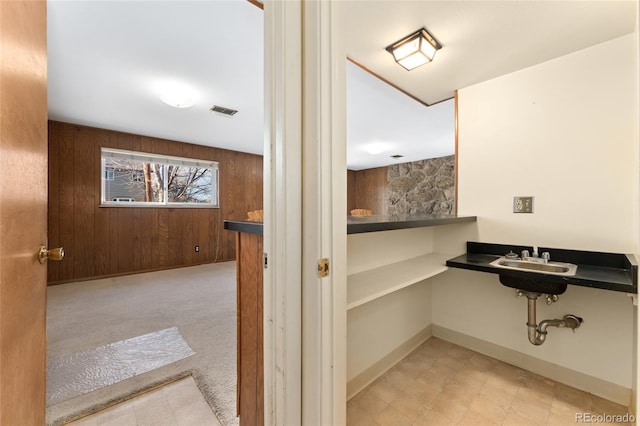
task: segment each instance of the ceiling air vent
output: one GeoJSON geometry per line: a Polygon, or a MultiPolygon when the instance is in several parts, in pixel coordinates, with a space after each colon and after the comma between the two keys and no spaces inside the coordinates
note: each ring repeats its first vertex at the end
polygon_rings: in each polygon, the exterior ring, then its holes
{"type": "Polygon", "coordinates": [[[230,108],[228,108],[223,107],[215,105],[210,108],[210,111],[228,116],[232,116],[236,114],[238,111],[230,108]]]}

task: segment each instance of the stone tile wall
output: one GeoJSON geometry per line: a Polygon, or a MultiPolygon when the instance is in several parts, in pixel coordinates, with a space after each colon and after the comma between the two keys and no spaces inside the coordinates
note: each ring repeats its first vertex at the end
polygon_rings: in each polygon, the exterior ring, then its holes
{"type": "Polygon", "coordinates": [[[398,215],[453,214],[455,206],[455,155],[448,156],[389,166],[387,174],[388,186],[388,215],[398,215]]]}

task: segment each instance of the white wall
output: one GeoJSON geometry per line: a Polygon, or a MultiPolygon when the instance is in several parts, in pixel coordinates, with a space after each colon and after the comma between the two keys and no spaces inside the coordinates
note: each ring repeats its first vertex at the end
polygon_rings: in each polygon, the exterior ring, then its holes
{"type": "MultiPolygon", "coordinates": [[[[458,201],[460,215],[478,215],[478,241],[614,252],[636,252],[638,231],[638,149],[637,48],[634,35],[628,35],[566,56],[463,89],[459,90],[458,201]],[[534,214],[512,214],[512,198],[515,194],[535,196],[534,214]]],[[[565,329],[551,329],[545,345],[536,347],[528,343],[526,325],[526,301],[514,298],[513,290],[500,285],[496,275],[466,271],[452,270],[433,279],[433,324],[527,354],[627,388],[632,387],[632,357],[635,353],[634,342],[633,305],[624,293],[570,286],[559,302],[550,307],[538,302],[538,320],[571,313],[584,317],[584,325],[574,334],[565,329]]]]}
{"type": "MultiPolygon", "coordinates": [[[[431,324],[431,287],[430,280],[426,280],[357,307],[347,312],[347,380],[350,381],[377,362],[421,332],[431,324]]],[[[348,258],[347,269],[349,275],[433,252],[433,228],[415,228],[399,230],[356,234],[349,235],[347,239],[348,258]]]]}
{"type": "Polygon", "coordinates": [[[633,35],[629,35],[564,57],[470,87],[459,91],[459,214],[475,214],[480,217],[479,236],[481,240],[590,250],[634,252],[637,220],[634,200],[637,196],[637,144],[634,133],[638,114],[634,86],[638,77],[635,60],[633,35]],[[512,214],[512,199],[514,195],[535,195],[534,214],[512,214]]]}
{"type": "MultiPolygon", "coordinates": [[[[636,327],[636,332],[634,336],[634,346],[636,349],[633,365],[634,376],[631,406],[632,410],[636,415],[639,406],[638,381],[640,374],[638,370],[638,333],[640,333],[640,326],[637,305],[634,311],[634,316],[636,327]]],[[[635,35],[635,51],[640,53],[640,1],[636,0],[635,5],[636,9],[635,35]]],[[[640,257],[640,225],[636,235],[637,236],[635,253],[640,257]]],[[[640,218],[640,188],[637,188],[638,203],[636,205],[636,217],[640,218]]],[[[636,84],[636,93],[637,105],[640,110],[640,84],[636,84]]],[[[640,148],[640,122],[636,121],[636,137],[640,148]]],[[[640,71],[640,55],[636,55],[636,69],[640,71]]],[[[640,169],[637,178],[640,183],[640,169]]],[[[637,155],[640,163],[640,151],[637,155]]]]}

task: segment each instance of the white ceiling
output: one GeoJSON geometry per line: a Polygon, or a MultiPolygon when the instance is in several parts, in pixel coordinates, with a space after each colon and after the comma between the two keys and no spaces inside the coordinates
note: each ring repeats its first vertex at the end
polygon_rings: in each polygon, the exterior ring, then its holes
{"type": "MultiPolygon", "coordinates": [[[[263,151],[263,11],[244,0],[174,1],[48,1],[49,111],[50,119],[259,154],[263,151]],[[188,85],[198,94],[194,107],[174,109],[159,101],[159,85],[173,80],[188,85]],[[213,104],[239,110],[232,118],[208,112],[213,104]]],[[[347,15],[346,43],[348,56],[429,104],[453,97],[454,90],[545,61],[634,31],[635,1],[408,1],[343,1],[347,15]],[[384,47],[425,25],[444,47],[438,51],[433,62],[409,72],[394,63],[384,47]]],[[[390,164],[392,153],[405,155],[400,161],[410,161],[453,153],[453,102],[446,102],[427,108],[348,62],[347,77],[348,167],[360,169],[390,164]],[[366,154],[364,148],[374,142],[386,144],[389,149],[377,155],[366,154]]]]}
{"type": "Polygon", "coordinates": [[[350,1],[346,3],[347,16],[347,55],[428,104],[452,97],[455,90],[527,67],[633,32],[637,15],[635,0],[606,0],[602,1],[580,0],[544,0],[522,1],[505,0],[489,1],[411,1],[396,0],[392,1],[350,1]],[[432,62],[409,72],[393,62],[384,47],[425,26],[442,45],[432,62]]]}
{"type": "Polygon", "coordinates": [[[454,99],[449,100],[427,107],[412,99],[353,64],[347,61],[347,161],[349,170],[358,170],[383,166],[396,162],[407,162],[455,154],[455,134],[454,99]],[[371,147],[385,149],[380,154],[372,154],[367,151],[371,147]],[[396,161],[389,156],[397,154],[404,155],[396,161]]]}
{"type": "Polygon", "coordinates": [[[253,153],[262,153],[263,125],[263,11],[246,1],[48,1],[48,88],[49,118],[56,120],[253,153]],[[162,83],[176,81],[188,85],[198,94],[195,106],[178,110],[165,104],[159,99],[162,83]],[[232,118],[208,112],[214,104],[238,110],[232,118]]]}

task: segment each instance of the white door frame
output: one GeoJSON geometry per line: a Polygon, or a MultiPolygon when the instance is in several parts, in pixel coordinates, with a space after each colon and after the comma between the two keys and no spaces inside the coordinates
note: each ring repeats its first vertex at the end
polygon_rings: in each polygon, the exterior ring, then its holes
{"type": "Polygon", "coordinates": [[[302,425],[337,425],[346,423],[346,217],[347,212],[346,193],[346,56],[344,44],[343,5],[339,2],[317,1],[304,1],[303,6],[303,82],[303,195],[303,330],[302,425]],[[320,279],[317,274],[317,263],[320,258],[329,258],[330,275],[320,279]]]}
{"type": "Polygon", "coordinates": [[[265,77],[264,244],[269,264],[264,276],[264,310],[265,424],[284,425],[296,424],[315,425],[329,424],[337,425],[346,423],[346,154],[345,57],[341,6],[338,2],[320,1],[265,1],[265,77]],[[320,258],[329,258],[330,270],[328,277],[318,278],[317,265],[320,258]]]}
{"type": "Polygon", "coordinates": [[[264,168],[264,247],[268,264],[264,274],[264,369],[265,424],[270,425],[300,424],[301,414],[301,250],[301,231],[302,225],[301,202],[302,185],[301,142],[301,65],[300,61],[301,45],[301,4],[297,1],[268,1],[264,3],[265,59],[265,135],[264,168]]]}

